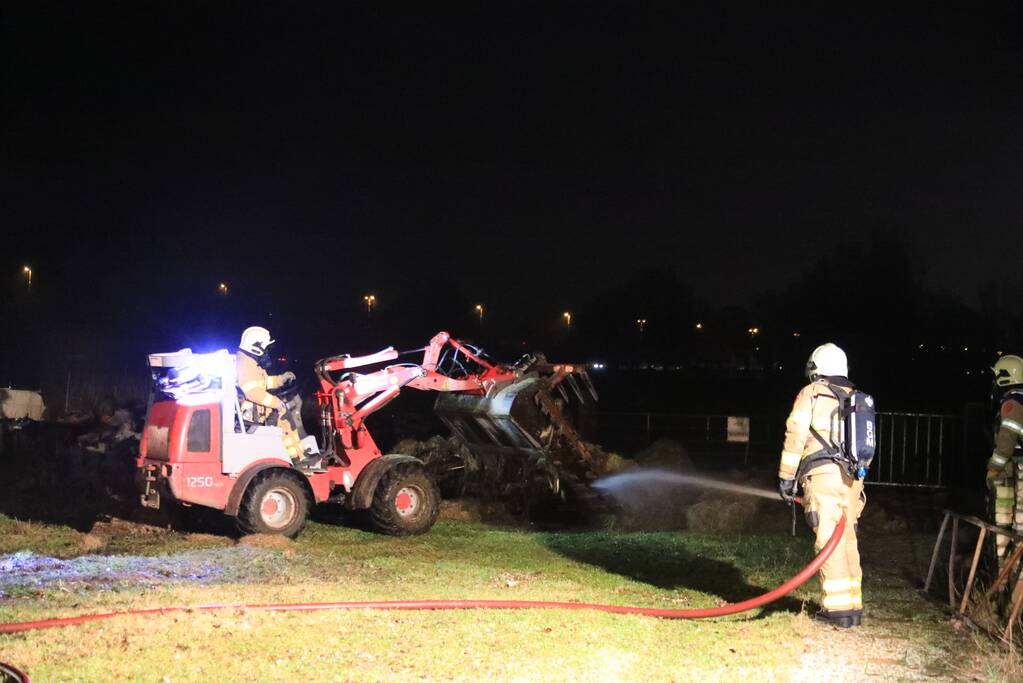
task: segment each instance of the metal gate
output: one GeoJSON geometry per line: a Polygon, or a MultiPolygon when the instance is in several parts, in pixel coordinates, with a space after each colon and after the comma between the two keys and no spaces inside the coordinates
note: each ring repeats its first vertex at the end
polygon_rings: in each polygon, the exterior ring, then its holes
{"type": "Polygon", "coordinates": [[[884,412],[877,414],[877,450],[866,481],[870,484],[938,488],[948,484],[947,471],[950,466],[958,465],[964,449],[963,418],[959,416],[932,414],[884,412]]]}

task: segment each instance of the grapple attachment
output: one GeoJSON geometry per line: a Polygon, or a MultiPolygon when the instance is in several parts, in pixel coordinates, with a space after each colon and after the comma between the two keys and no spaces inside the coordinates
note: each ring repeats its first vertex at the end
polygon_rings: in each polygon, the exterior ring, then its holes
{"type": "Polygon", "coordinates": [[[572,365],[552,365],[541,361],[531,365],[515,378],[497,382],[482,395],[463,393],[440,394],[435,405],[437,415],[483,466],[496,472],[505,482],[509,492],[521,485],[531,488],[539,484],[556,494],[567,488],[577,500],[585,502],[595,497],[588,484],[597,474],[593,469],[593,459],[582,438],[594,418],[597,394],[585,370],[572,365]]]}

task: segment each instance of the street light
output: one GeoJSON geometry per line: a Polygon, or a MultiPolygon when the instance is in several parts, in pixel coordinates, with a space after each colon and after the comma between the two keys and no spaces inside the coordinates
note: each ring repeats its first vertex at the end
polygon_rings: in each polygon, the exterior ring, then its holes
{"type": "Polygon", "coordinates": [[[480,324],[483,322],[484,308],[482,304],[477,304],[474,308],[478,315],[480,324]]]}
{"type": "Polygon", "coordinates": [[[639,328],[640,333],[644,333],[645,326],[647,323],[647,319],[637,319],[636,322],[639,328]]]}
{"type": "Polygon", "coordinates": [[[566,327],[570,327],[571,326],[572,316],[571,312],[566,311],[562,315],[566,325],[566,327]]]}
{"type": "Polygon", "coordinates": [[[703,325],[701,322],[697,322],[695,325],[695,329],[698,331],[702,331],[703,329],[703,325]]]}
{"type": "Polygon", "coordinates": [[[218,286],[218,291],[222,296],[227,296],[229,292],[228,284],[221,282],[218,286]]]}
{"type": "Polygon", "coordinates": [[[375,295],[370,294],[363,297],[367,307],[367,312],[371,313],[375,305],[376,299],[375,295]]]}
{"type": "Polygon", "coordinates": [[[758,335],[760,331],[758,327],[751,327],[747,329],[750,336],[754,337],[758,335]]]}
{"type": "Polygon", "coordinates": [[[27,285],[29,290],[31,289],[32,281],[32,268],[27,265],[23,267],[23,272],[27,274],[27,285]]]}

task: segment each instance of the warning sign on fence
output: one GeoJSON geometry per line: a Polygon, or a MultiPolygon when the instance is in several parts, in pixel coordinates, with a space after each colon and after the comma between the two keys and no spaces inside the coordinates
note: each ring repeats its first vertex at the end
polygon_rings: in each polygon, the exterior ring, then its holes
{"type": "Polygon", "coordinates": [[[745,417],[727,416],[727,442],[734,443],[750,443],[749,430],[750,422],[749,417],[745,417]]]}

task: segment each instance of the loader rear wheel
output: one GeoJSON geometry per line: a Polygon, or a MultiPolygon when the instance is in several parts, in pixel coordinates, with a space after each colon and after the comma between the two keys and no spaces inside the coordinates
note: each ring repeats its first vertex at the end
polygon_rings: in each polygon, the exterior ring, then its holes
{"type": "Polygon", "coordinates": [[[440,495],[438,487],[431,475],[419,463],[406,462],[395,465],[382,476],[374,493],[370,514],[374,526],[383,533],[395,536],[415,535],[424,533],[430,529],[436,520],[439,512],[440,495]]]}
{"type": "Polygon", "coordinates": [[[240,531],[245,534],[261,533],[281,535],[291,538],[295,537],[304,528],[311,505],[308,492],[301,482],[293,475],[279,471],[271,471],[257,476],[247,489],[242,499],[237,516],[237,525],[240,531]]]}

